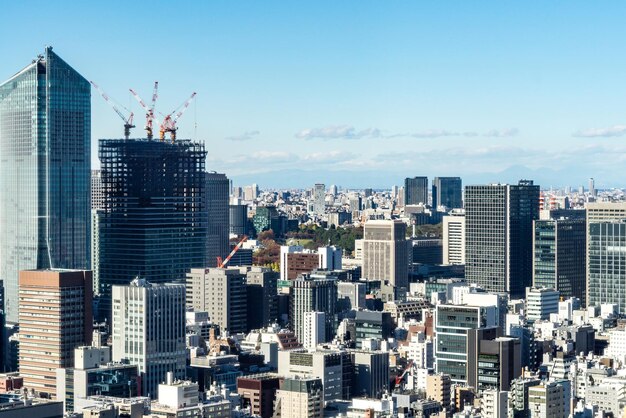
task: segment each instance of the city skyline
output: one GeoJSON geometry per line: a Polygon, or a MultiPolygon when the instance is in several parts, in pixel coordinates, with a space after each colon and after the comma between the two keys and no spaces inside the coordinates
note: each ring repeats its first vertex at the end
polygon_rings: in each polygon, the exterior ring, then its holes
{"type": "MultiPolygon", "coordinates": [[[[107,93],[135,112],[134,137],[142,137],[143,113],[127,91],[131,87],[148,98],[153,80],[161,81],[157,110],[167,114],[196,90],[198,97],[180,123],[179,137],[204,141],[209,151],[206,168],[226,173],[236,184],[257,183],[264,187],[304,187],[316,182],[354,187],[388,187],[400,184],[404,176],[462,176],[465,184],[515,181],[520,178],[532,178],[543,187],[585,184],[593,176],[599,189],[622,186],[624,146],[618,140],[626,131],[621,114],[623,92],[620,79],[624,58],[614,52],[624,30],[618,22],[626,6],[614,1],[599,10],[585,4],[504,6],[493,3],[480,7],[457,3],[454,8],[433,4],[400,2],[389,5],[370,3],[331,5],[321,2],[296,6],[277,3],[187,4],[180,11],[182,19],[169,19],[166,32],[149,29],[160,22],[165,2],[147,9],[137,5],[115,7],[93,6],[79,9],[54,5],[8,4],[6,10],[9,15],[29,15],[31,25],[10,21],[0,29],[0,36],[13,41],[0,47],[4,58],[0,79],[7,79],[49,43],[82,74],[98,83],[107,93]],[[93,26],[106,21],[107,30],[95,34],[93,26]],[[148,47],[137,41],[152,33],[148,47]],[[42,22],[55,20],[53,27],[42,22]]],[[[122,122],[93,90],[92,165],[97,166],[96,139],[122,136],[122,122]]]]}

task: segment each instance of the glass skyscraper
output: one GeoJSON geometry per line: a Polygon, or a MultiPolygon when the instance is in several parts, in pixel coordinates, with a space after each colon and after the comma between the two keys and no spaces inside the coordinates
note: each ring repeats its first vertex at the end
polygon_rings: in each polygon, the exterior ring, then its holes
{"type": "Polygon", "coordinates": [[[598,306],[602,304],[617,304],[620,314],[626,313],[626,224],[622,220],[612,222],[595,222],[588,225],[589,238],[588,247],[588,306],[598,306]]]}
{"type": "Polygon", "coordinates": [[[404,205],[416,205],[420,203],[427,205],[428,203],[428,177],[414,177],[412,178],[405,178],[404,185],[404,205]]]}
{"type": "Polygon", "coordinates": [[[432,208],[436,210],[438,206],[444,206],[448,209],[461,208],[463,207],[462,196],[462,181],[460,177],[435,177],[432,184],[432,208]]]}
{"type": "Polygon", "coordinates": [[[7,322],[15,324],[18,320],[18,274],[19,270],[48,268],[89,269],[90,203],[90,142],[91,128],[90,83],[47,47],[32,63],[0,85],[0,276],[5,282],[7,322]]]}

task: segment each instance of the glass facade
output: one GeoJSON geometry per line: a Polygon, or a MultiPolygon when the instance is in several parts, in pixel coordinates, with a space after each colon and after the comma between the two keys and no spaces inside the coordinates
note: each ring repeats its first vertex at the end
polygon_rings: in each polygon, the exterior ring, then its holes
{"type": "Polygon", "coordinates": [[[588,261],[589,277],[588,289],[589,305],[598,305],[606,303],[617,304],[621,314],[626,313],[626,223],[619,222],[593,223],[589,225],[588,261]]]}
{"type": "Polygon", "coordinates": [[[7,294],[7,322],[16,323],[18,319],[18,272],[25,269],[58,268],[89,269],[90,203],[90,139],[91,132],[90,83],[47,47],[45,52],[24,69],[0,85],[0,259],[0,276],[4,280],[7,294]]]}
{"type": "Polygon", "coordinates": [[[435,177],[432,186],[432,207],[436,210],[438,206],[444,206],[449,209],[458,208],[463,208],[462,195],[462,181],[460,177],[435,177]]]}

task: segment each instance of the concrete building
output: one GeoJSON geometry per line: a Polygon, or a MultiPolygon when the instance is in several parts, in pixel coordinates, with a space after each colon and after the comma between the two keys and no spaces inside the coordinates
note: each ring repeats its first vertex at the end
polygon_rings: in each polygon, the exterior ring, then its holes
{"type": "Polygon", "coordinates": [[[278,319],[278,306],[277,283],[279,273],[275,272],[268,268],[260,267],[252,267],[247,270],[246,277],[247,303],[246,312],[247,310],[247,328],[251,330],[266,327],[278,319]]]}
{"type": "Polygon", "coordinates": [[[451,211],[448,215],[443,217],[443,265],[461,264],[465,264],[465,213],[462,211],[451,211]]]}
{"type": "Polygon", "coordinates": [[[462,181],[460,177],[435,177],[432,184],[432,207],[435,211],[441,206],[447,209],[455,209],[463,207],[462,194],[462,181]]]}
{"type": "Polygon", "coordinates": [[[337,282],[338,300],[338,309],[339,311],[364,309],[366,301],[366,287],[364,283],[348,282],[337,282]]]}
{"type": "Polygon", "coordinates": [[[325,211],[325,194],[326,192],[324,184],[315,184],[313,189],[312,196],[312,205],[313,213],[317,215],[323,215],[325,211]]]}
{"type": "Polygon", "coordinates": [[[276,392],[280,387],[280,383],[284,379],[277,374],[267,373],[262,374],[250,375],[237,378],[237,392],[241,397],[243,401],[243,407],[250,407],[250,412],[254,415],[260,416],[262,418],[272,418],[274,409],[274,404],[276,397],[276,392]]]}
{"type": "Polygon", "coordinates": [[[51,395],[56,395],[56,369],[73,367],[75,347],[91,344],[93,319],[92,310],[92,277],[90,271],[72,270],[27,270],[20,272],[19,285],[19,321],[20,325],[19,338],[19,371],[26,387],[51,395]]]}
{"type": "Polygon", "coordinates": [[[13,394],[0,394],[0,418],[60,418],[64,416],[63,403],[59,401],[53,401],[49,399],[32,396],[25,397],[21,394],[11,393],[13,394]]]}
{"type": "Polygon", "coordinates": [[[509,395],[509,408],[514,418],[526,418],[530,417],[529,402],[529,387],[540,385],[541,380],[537,378],[524,378],[520,377],[511,381],[509,395]]]}
{"type": "Polygon", "coordinates": [[[281,418],[324,418],[324,389],[320,378],[300,378],[294,377],[285,379],[280,389],[276,393],[276,400],[275,409],[281,418]]]}
{"type": "Polygon", "coordinates": [[[508,396],[508,392],[495,389],[490,389],[483,391],[480,400],[481,413],[480,418],[502,418],[507,416],[508,396]]]}
{"type": "Polygon", "coordinates": [[[325,312],[325,323],[326,327],[325,334],[328,339],[333,338],[335,331],[335,319],[337,300],[337,282],[336,278],[313,273],[308,275],[303,275],[294,280],[290,296],[291,300],[290,307],[290,323],[300,342],[304,342],[305,338],[305,331],[304,326],[305,320],[304,316],[306,312],[325,312]]]}
{"type": "Polygon", "coordinates": [[[114,286],[112,290],[113,303],[112,322],[112,356],[114,361],[126,361],[137,366],[141,377],[142,396],[156,397],[158,384],[164,380],[168,372],[173,372],[176,378],[184,378],[187,353],[185,343],[185,286],[177,284],[152,284],[143,279],[135,279],[127,286],[114,286]]]}
{"type": "Polygon", "coordinates": [[[558,313],[559,293],[558,291],[552,289],[542,288],[533,288],[526,288],[526,318],[528,323],[532,325],[535,321],[542,320],[547,320],[550,318],[550,314],[558,313]]]}
{"type": "Polygon", "coordinates": [[[388,284],[394,288],[395,299],[403,299],[408,289],[408,249],[406,239],[406,224],[398,220],[378,220],[366,222],[364,227],[363,250],[363,264],[362,277],[368,281],[378,281],[388,284]]]}
{"type": "Polygon", "coordinates": [[[500,332],[499,328],[484,328],[482,329],[472,329],[468,331],[467,367],[468,373],[468,385],[475,388],[479,391],[494,389],[498,391],[510,391],[510,382],[521,375],[522,371],[521,356],[521,346],[519,338],[499,337],[500,332]]]}
{"type": "Polygon", "coordinates": [[[556,382],[551,382],[528,387],[528,406],[530,413],[530,418],[565,418],[568,416],[565,403],[565,388],[560,384],[556,382]]]}
{"type": "Polygon", "coordinates": [[[466,260],[465,277],[468,282],[477,284],[487,291],[506,292],[514,298],[523,298],[526,287],[531,286],[533,248],[532,244],[533,230],[533,221],[539,218],[539,186],[528,180],[522,180],[516,185],[495,184],[480,186],[467,186],[465,190],[466,232],[465,238],[466,260]]]}
{"type": "Polygon", "coordinates": [[[438,373],[440,374],[428,375],[426,379],[426,398],[434,400],[441,404],[443,408],[450,409],[451,382],[450,375],[438,373]]]}
{"type": "Polygon", "coordinates": [[[417,205],[421,203],[424,205],[428,205],[428,177],[414,177],[412,178],[405,178],[404,185],[404,193],[403,206],[412,205],[417,205]]]}
{"type": "Polygon", "coordinates": [[[0,251],[2,258],[0,265],[0,276],[4,282],[6,294],[6,322],[13,325],[18,322],[18,305],[19,271],[44,268],[88,269],[90,264],[90,209],[91,125],[91,86],[87,80],[57,55],[50,46],[27,66],[0,84],[0,146],[2,150],[2,163],[0,167],[0,251]]]}
{"type": "Polygon", "coordinates": [[[534,220],[533,249],[533,286],[549,288],[559,291],[560,295],[565,298],[575,297],[580,299],[585,306],[586,290],[585,280],[586,268],[585,264],[586,254],[586,225],[584,219],[553,219],[549,220],[534,220]]]}
{"type": "Polygon", "coordinates": [[[326,334],[326,314],[323,312],[310,311],[304,313],[304,339],[302,343],[304,347],[310,349],[314,348],[318,345],[327,341],[326,334]]]}
{"type": "Polygon", "coordinates": [[[454,383],[468,384],[468,330],[479,329],[497,326],[498,315],[496,306],[487,306],[453,305],[441,304],[436,307],[435,327],[436,333],[435,347],[436,367],[437,372],[448,374],[454,383]]]}
{"type": "Polygon", "coordinates": [[[309,273],[316,269],[333,270],[340,270],[342,267],[342,249],[335,246],[328,246],[318,248],[317,252],[310,250],[305,250],[302,246],[296,245],[291,246],[281,246],[280,253],[280,276],[281,280],[294,280],[301,274],[309,273]]]}
{"type": "Polygon", "coordinates": [[[390,389],[389,362],[389,352],[385,351],[357,350],[351,350],[350,354],[354,370],[352,386],[352,392],[353,396],[364,396],[372,398],[380,398],[390,389]]]}
{"type": "Polygon", "coordinates": [[[229,180],[225,174],[211,172],[205,174],[205,200],[204,204],[207,214],[207,241],[206,266],[217,266],[217,257],[225,258],[230,253],[229,246],[229,180]]]}
{"type": "Polygon", "coordinates": [[[227,331],[231,333],[248,332],[247,321],[247,291],[245,281],[245,274],[238,268],[194,268],[187,274],[186,283],[186,304],[195,310],[208,312],[212,323],[217,324],[222,332],[227,331]]]}

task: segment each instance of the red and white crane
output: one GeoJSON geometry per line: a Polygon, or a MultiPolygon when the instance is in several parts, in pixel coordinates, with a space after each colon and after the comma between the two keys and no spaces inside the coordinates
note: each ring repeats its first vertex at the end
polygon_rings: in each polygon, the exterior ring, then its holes
{"type": "Polygon", "coordinates": [[[128,109],[124,106],[118,103],[114,100],[106,93],[94,82],[90,81],[91,85],[99,92],[104,99],[122,119],[124,122],[124,133],[125,139],[129,139],[130,135],[130,129],[135,127],[133,121],[134,113],[128,109]],[[122,108],[126,113],[126,114],[119,109],[122,108]]]}
{"type": "Polygon", "coordinates": [[[176,139],[176,134],[177,128],[176,124],[179,118],[182,116],[193,100],[197,93],[193,92],[189,98],[180,106],[169,114],[164,117],[163,121],[160,126],[160,138],[162,142],[165,137],[165,132],[170,132],[171,140],[173,143],[176,139]]]}
{"type": "Polygon", "coordinates": [[[149,108],[146,104],[136,92],[136,91],[130,88],[130,91],[143,109],[146,111],[146,125],[145,127],[147,138],[151,140],[153,137],[153,121],[158,124],[158,120],[156,118],[154,113],[155,105],[156,101],[158,97],[158,81],[155,81],[153,91],[152,100],[149,108]]]}
{"type": "Polygon", "coordinates": [[[248,237],[244,235],[240,242],[236,245],[229,255],[222,262],[222,258],[218,256],[217,258],[217,262],[218,268],[224,268],[237,251],[241,248],[244,243],[248,238],[248,237]]]}

